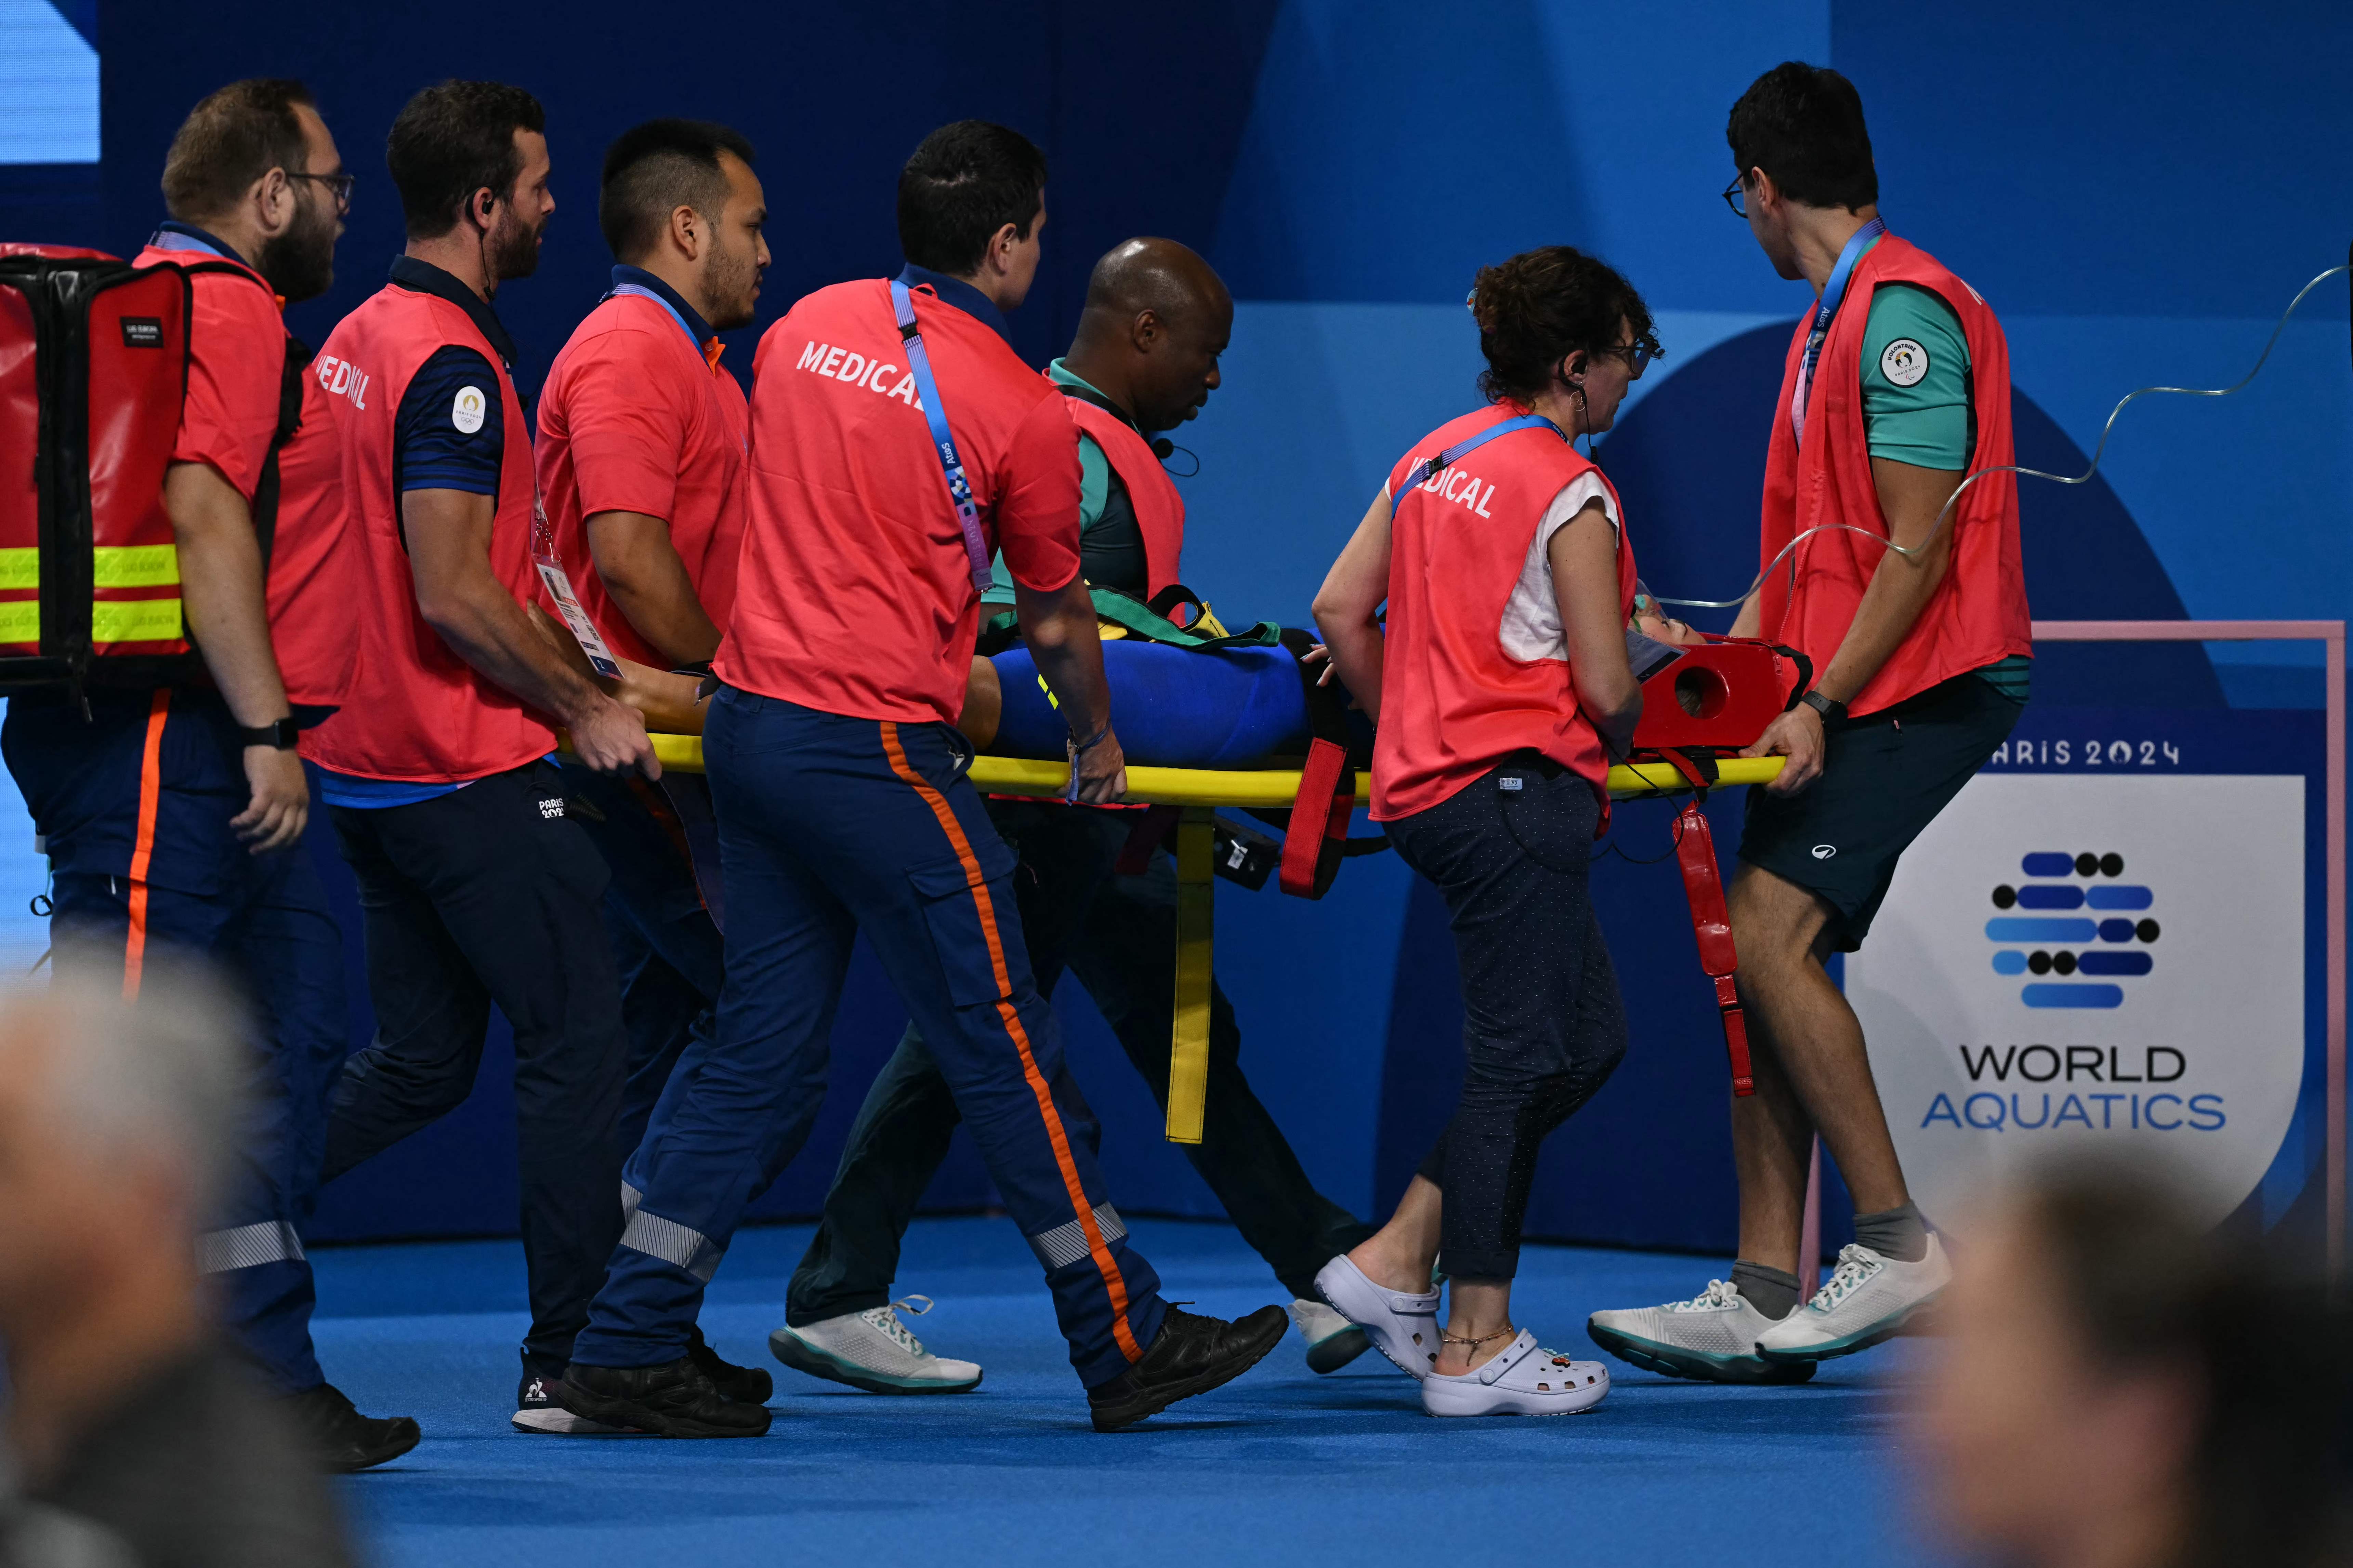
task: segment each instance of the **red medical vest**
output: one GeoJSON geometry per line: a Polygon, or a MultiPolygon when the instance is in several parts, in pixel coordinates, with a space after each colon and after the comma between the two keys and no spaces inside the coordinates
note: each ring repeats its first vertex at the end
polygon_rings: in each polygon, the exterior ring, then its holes
{"type": "MultiPolygon", "coordinates": [[[[961,712],[980,615],[965,539],[913,384],[886,281],[872,279],[831,286],[804,298],[764,335],[754,361],[748,505],[736,605],[713,667],[728,685],[827,712],[877,720],[952,723],[961,712]]],[[[954,438],[988,536],[1018,582],[1047,593],[1067,585],[1079,569],[1079,460],[1067,401],[985,323],[919,288],[913,303],[954,438]]]]}
{"type": "Polygon", "coordinates": [[[598,304],[559,353],[539,400],[537,460],[543,500],[561,559],[584,610],[619,656],[662,668],[673,662],[643,639],[610,596],[592,561],[585,521],[597,512],[624,510],[661,519],[705,612],[723,634],[730,622],[744,524],[748,404],[733,375],[705,358],[660,301],[639,295],[616,294],[598,304]]]}
{"type": "MultiPolygon", "coordinates": [[[[337,707],[346,700],[357,670],[358,645],[353,634],[353,597],[359,588],[355,574],[361,553],[344,508],[343,437],[337,405],[348,404],[350,387],[337,393],[334,362],[315,359],[304,377],[301,426],[279,454],[280,496],[267,587],[272,639],[290,703],[337,707]]],[[[310,755],[310,732],[304,733],[302,749],[310,755]]]]}
{"type": "MultiPolygon", "coordinates": [[[[1533,427],[1491,440],[1392,503],[1390,564],[1379,720],[1373,760],[1372,817],[1390,821],[1439,805],[1515,752],[1535,751],[1592,783],[1607,814],[1609,759],[1590,721],[1582,713],[1567,659],[1520,660],[1504,653],[1504,618],[1542,518],[1564,487],[1597,468],[1551,430],[1533,427]]],[[[1416,443],[1392,468],[1391,493],[1419,460],[1527,410],[1506,402],[1456,418],[1416,443]]],[[[1621,528],[1616,554],[1622,613],[1631,614],[1635,578],[1634,555],[1621,528]]],[[[1614,509],[1618,495],[1603,477],[1614,509]]]]}
{"type": "Polygon", "coordinates": [[[1181,580],[1181,560],[1185,522],[1184,506],[1176,488],[1146,440],[1124,418],[1078,395],[1067,395],[1068,411],[1080,430],[1093,438],[1125,487],[1134,510],[1146,555],[1147,599],[1181,580]]]}
{"type": "Polygon", "coordinates": [[[531,442],[519,396],[495,349],[458,304],[390,284],[342,321],[325,345],[320,363],[332,358],[365,380],[364,404],[346,400],[337,408],[343,442],[343,476],[355,563],[350,626],[359,647],[358,673],[341,711],[313,732],[304,753],[329,770],[367,777],[435,783],[468,782],[517,767],[554,750],[554,735],[547,720],[469,665],[419,615],[395,486],[395,424],[402,398],[415,373],[442,346],[455,344],[476,350],[494,368],[504,421],[502,466],[490,552],[492,574],[520,602],[535,591],[530,539],[535,502],[531,442]]]}
{"type": "MultiPolygon", "coordinates": [[[[1760,565],[1769,563],[1800,532],[1823,524],[1842,523],[1884,539],[1888,529],[1879,505],[1863,420],[1861,358],[1872,299],[1882,283],[1911,283],[1941,298],[1961,322],[1970,355],[1976,438],[1969,471],[2014,463],[2007,342],[1992,311],[1974,290],[1915,246],[1890,234],[1859,259],[1819,353],[1801,447],[1792,432],[1791,407],[1811,315],[1800,322],[1791,342],[1771,435],[1763,497],[1760,565]]],[[[2015,475],[2001,472],[1970,485],[1944,526],[1953,531],[1950,567],[1905,640],[1849,706],[1857,716],[1888,708],[1951,678],[2031,651],[2031,618],[2024,587],[2015,475]]],[[[1886,552],[1884,546],[1841,529],[1828,529],[1804,541],[1763,584],[1760,637],[1798,648],[1824,671],[1848,633],[1865,588],[1886,552]]]]}

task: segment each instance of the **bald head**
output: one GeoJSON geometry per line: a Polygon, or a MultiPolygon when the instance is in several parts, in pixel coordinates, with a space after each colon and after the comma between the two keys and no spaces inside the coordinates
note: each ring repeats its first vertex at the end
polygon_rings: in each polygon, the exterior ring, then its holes
{"type": "Polygon", "coordinates": [[[1174,240],[1140,237],[1115,247],[1098,261],[1092,275],[1082,317],[1067,362],[1073,371],[1124,407],[1145,431],[1165,429],[1193,416],[1219,383],[1217,362],[1230,336],[1233,302],[1214,268],[1194,250],[1174,240]]]}
{"type": "Polygon", "coordinates": [[[1099,259],[1091,277],[1083,310],[1090,317],[1103,317],[1105,324],[1123,324],[1146,310],[1158,313],[1164,321],[1174,322],[1194,310],[1230,310],[1230,299],[1220,279],[1201,256],[1181,243],[1162,238],[1140,237],[1123,242],[1099,259]]]}

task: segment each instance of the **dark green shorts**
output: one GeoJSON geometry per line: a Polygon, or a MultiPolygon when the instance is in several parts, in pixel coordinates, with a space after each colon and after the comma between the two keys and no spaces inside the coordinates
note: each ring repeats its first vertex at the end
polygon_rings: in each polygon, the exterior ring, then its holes
{"type": "Polygon", "coordinates": [[[1817,894],[1836,911],[1831,932],[1837,951],[1858,949],[1891,884],[1900,856],[2009,736],[2024,708],[1976,674],[1948,679],[1898,705],[1829,730],[1823,773],[1795,796],[1774,795],[1761,786],[1749,789],[1739,858],[1817,894]]]}

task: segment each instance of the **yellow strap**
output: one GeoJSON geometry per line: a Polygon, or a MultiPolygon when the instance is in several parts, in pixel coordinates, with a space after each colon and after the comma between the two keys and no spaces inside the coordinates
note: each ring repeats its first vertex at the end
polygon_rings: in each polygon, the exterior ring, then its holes
{"type": "Polygon", "coordinates": [[[93,552],[93,584],[102,588],[121,588],[178,584],[181,581],[175,543],[142,546],[97,546],[93,552]]]}
{"type": "MultiPolygon", "coordinates": [[[[1216,771],[1130,765],[1127,801],[1187,805],[1284,808],[1293,805],[1302,777],[1298,772],[1279,770],[1216,771]]],[[[994,794],[1059,797],[1066,785],[1067,769],[1063,763],[980,756],[969,773],[976,788],[994,794]]],[[[1659,763],[1612,768],[1609,780],[1610,795],[1619,799],[1689,792],[1689,787],[1672,765],[1659,763]]],[[[1718,787],[1727,788],[1767,783],[1780,773],[1782,757],[1720,760],[1718,787]]],[[[651,739],[663,767],[685,773],[703,772],[702,743],[697,736],[654,734],[651,739]]],[[[1355,784],[1358,801],[1370,798],[1370,774],[1359,772],[1355,784]]]]}
{"type": "Polygon", "coordinates": [[[92,605],[91,638],[94,645],[178,641],[183,637],[182,600],[175,598],[132,601],[100,601],[92,605]]]}
{"type": "Polygon", "coordinates": [[[1177,884],[1175,986],[1166,1132],[1166,1141],[1185,1145],[1202,1142],[1206,1107],[1214,923],[1214,809],[1194,805],[1185,809],[1176,830],[1176,867],[1177,884]]]}
{"type": "Polygon", "coordinates": [[[40,616],[38,601],[24,600],[0,603],[0,644],[20,644],[37,645],[40,635],[40,616]]]}
{"type": "Polygon", "coordinates": [[[37,588],[39,582],[39,551],[33,547],[0,549],[0,590],[26,590],[37,588]]]}

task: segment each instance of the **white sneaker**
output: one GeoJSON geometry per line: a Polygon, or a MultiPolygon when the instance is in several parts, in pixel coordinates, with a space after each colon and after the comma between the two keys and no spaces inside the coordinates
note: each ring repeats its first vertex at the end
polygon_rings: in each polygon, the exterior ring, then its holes
{"type": "Polygon", "coordinates": [[[1786,1384],[1804,1382],[1813,1376],[1813,1362],[1771,1363],[1757,1353],[1757,1340],[1776,1324],[1728,1282],[1711,1279],[1705,1291],[1694,1299],[1645,1309],[1616,1310],[1594,1313],[1588,1320],[1588,1334],[1600,1348],[1637,1366],[1671,1376],[1729,1383],[1786,1384]]]}
{"type": "Polygon", "coordinates": [[[1757,1338],[1757,1352],[1771,1362],[1812,1362],[1854,1353],[1897,1334],[1914,1314],[1932,1303],[1951,1278],[1951,1269],[1937,1235],[1931,1233],[1924,1258],[1913,1263],[1892,1258],[1856,1243],[1841,1247],[1834,1274],[1810,1300],[1757,1338]]]}
{"type": "Polygon", "coordinates": [[[929,1311],[934,1304],[928,1297],[913,1296],[891,1304],[798,1327],[782,1326],[769,1335],[771,1353],[783,1364],[820,1378],[879,1394],[951,1394],[978,1387],[984,1373],[976,1363],[939,1358],[930,1353],[896,1315],[899,1308],[919,1316],[929,1311]]]}
{"type": "Polygon", "coordinates": [[[1425,1412],[1432,1416],[1468,1416],[1506,1415],[1552,1415],[1579,1413],[1598,1405],[1609,1393],[1610,1375],[1602,1363],[1572,1360],[1554,1351],[1540,1348],[1533,1333],[1524,1330],[1503,1352],[1468,1373],[1458,1375],[1430,1373],[1422,1379],[1421,1395],[1425,1412]]]}
{"type": "Polygon", "coordinates": [[[1294,1299],[1288,1310],[1306,1347],[1306,1362],[1311,1370],[1320,1373],[1331,1373],[1350,1363],[1371,1347],[1366,1331],[1324,1302],[1294,1299]]]}
{"type": "Polygon", "coordinates": [[[1417,1380],[1429,1376],[1441,1342],[1437,1319],[1440,1295],[1435,1289],[1424,1295],[1391,1290],[1371,1281],[1345,1254],[1327,1262],[1314,1281],[1317,1293],[1341,1316],[1362,1328],[1375,1348],[1417,1380]]]}

